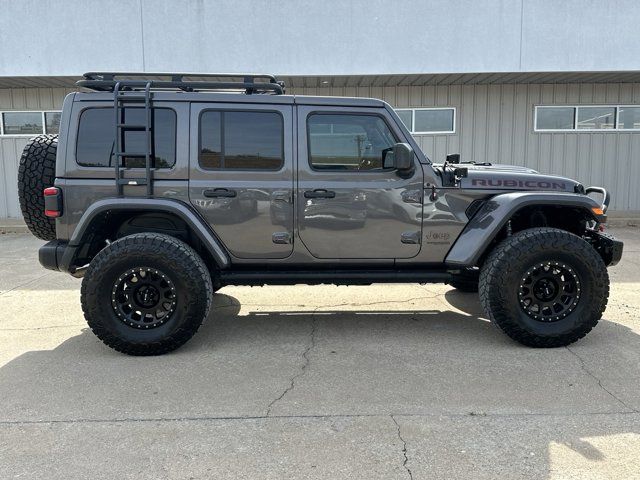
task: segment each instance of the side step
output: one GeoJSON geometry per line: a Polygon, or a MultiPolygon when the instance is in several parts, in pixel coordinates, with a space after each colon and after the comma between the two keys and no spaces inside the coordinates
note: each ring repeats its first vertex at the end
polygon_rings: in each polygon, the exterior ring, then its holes
{"type": "Polygon", "coordinates": [[[223,285],[286,285],[305,284],[309,285],[324,284],[347,285],[369,285],[375,283],[448,283],[452,277],[451,273],[444,271],[406,270],[350,270],[315,270],[311,271],[299,270],[282,271],[278,270],[252,271],[220,271],[220,280],[223,285]]]}

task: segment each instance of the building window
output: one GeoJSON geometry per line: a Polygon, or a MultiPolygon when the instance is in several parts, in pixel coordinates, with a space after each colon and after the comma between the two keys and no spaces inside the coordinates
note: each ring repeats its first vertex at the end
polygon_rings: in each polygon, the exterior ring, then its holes
{"type": "Polygon", "coordinates": [[[207,110],[202,113],[200,120],[200,137],[199,164],[202,168],[210,170],[219,169],[242,170],[279,170],[284,163],[284,137],[283,118],[278,112],[219,111],[207,110]]]}
{"type": "Polygon", "coordinates": [[[396,112],[404,124],[411,133],[413,130],[413,110],[396,110],[396,112]]]}
{"type": "Polygon", "coordinates": [[[596,106],[535,106],[535,124],[534,131],[541,132],[564,132],[568,131],[587,132],[602,132],[622,130],[640,130],[640,106],[623,106],[600,105],[596,106]]]}
{"type": "Polygon", "coordinates": [[[536,130],[573,130],[575,125],[575,107],[536,107],[536,130]]]}
{"type": "Polygon", "coordinates": [[[452,107],[438,107],[436,108],[425,108],[397,109],[396,112],[409,131],[414,134],[438,134],[455,133],[455,123],[456,109],[452,107]]]}
{"type": "Polygon", "coordinates": [[[57,134],[59,130],[60,116],[62,112],[52,111],[8,111],[0,113],[0,135],[9,136],[31,136],[44,133],[57,134]]]}
{"type": "Polygon", "coordinates": [[[396,139],[382,117],[376,115],[356,114],[313,114],[308,117],[307,124],[310,166],[316,170],[367,171],[384,169],[383,161],[385,153],[396,143],[396,139]]]}
{"type": "MultiPolygon", "coordinates": [[[[87,167],[114,167],[114,108],[86,108],[80,115],[77,138],[76,160],[79,165],[87,167]]],[[[152,108],[153,149],[152,154],[152,164],[154,168],[170,168],[175,164],[176,150],[176,112],[167,108],[152,108]]],[[[127,130],[124,134],[123,145],[123,151],[136,152],[144,152],[146,148],[146,131],[127,130]]],[[[145,124],[145,109],[128,107],[125,111],[124,123],[131,124],[145,124]]],[[[145,168],[145,157],[124,157],[123,166],[131,168],[145,168]]]]}
{"type": "Polygon", "coordinates": [[[47,134],[58,134],[60,125],[61,117],[61,112],[45,112],[45,129],[47,134]]]}
{"type": "Polygon", "coordinates": [[[640,106],[632,107],[634,106],[622,106],[618,108],[618,123],[617,128],[623,130],[640,130],[640,106]]]}
{"type": "Polygon", "coordinates": [[[614,129],[615,125],[616,109],[615,107],[578,107],[577,129],[582,130],[591,130],[614,129]]]}
{"type": "Polygon", "coordinates": [[[7,112],[2,114],[3,120],[3,131],[5,135],[30,135],[43,133],[43,121],[41,112],[7,112]]]}

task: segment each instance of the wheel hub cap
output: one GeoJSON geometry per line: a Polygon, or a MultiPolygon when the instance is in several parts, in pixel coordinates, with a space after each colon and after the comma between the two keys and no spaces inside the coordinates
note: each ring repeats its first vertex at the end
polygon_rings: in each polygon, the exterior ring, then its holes
{"type": "Polygon", "coordinates": [[[130,327],[142,329],[156,328],[167,321],[175,311],[177,300],[175,287],[169,277],[159,270],[145,267],[140,267],[128,270],[118,277],[112,289],[111,302],[113,310],[121,321],[130,327]]]}
{"type": "Polygon", "coordinates": [[[560,320],[574,311],[580,298],[581,290],[579,278],[573,268],[561,262],[549,262],[537,264],[529,269],[521,279],[518,294],[521,309],[530,317],[538,321],[551,322],[560,320]]]}
{"type": "Polygon", "coordinates": [[[137,303],[142,306],[146,308],[150,308],[154,306],[158,303],[159,293],[157,289],[152,285],[143,285],[135,290],[135,298],[137,303]]]}

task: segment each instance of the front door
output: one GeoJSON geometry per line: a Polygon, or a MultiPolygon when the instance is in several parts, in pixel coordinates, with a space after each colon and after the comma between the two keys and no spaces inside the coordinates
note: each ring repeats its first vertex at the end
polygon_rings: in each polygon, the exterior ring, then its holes
{"type": "Polygon", "coordinates": [[[417,164],[410,175],[401,175],[394,169],[384,167],[383,153],[404,138],[384,109],[371,109],[371,113],[344,107],[322,108],[302,105],[298,109],[298,152],[297,214],[300,239],[314,257],[326,259],[389,259],[414,257],[420,250],[422,215],[422,168],[417,164]]]}
{"type": "Polygon", "coordinates": [[[203,104],[191,105],[191,148],[189,190],[190,201],[206,220],[231,254],[239,258],[283,258],[289,256],[293,249],[293,158],[292,107],[288,105],[251,105],[251,110],[244,109],[236,104],[203,104]]]}

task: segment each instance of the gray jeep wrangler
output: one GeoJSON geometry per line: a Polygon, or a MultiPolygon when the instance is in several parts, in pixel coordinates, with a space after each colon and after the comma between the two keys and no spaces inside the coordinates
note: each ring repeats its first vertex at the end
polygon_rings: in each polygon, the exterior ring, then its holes
{"type": "Polygon", "coordinates": [[[514,166],[460,163],[458,154],[437,165],[425,156],[392,108],[382,100],[285,95],[284,85],[271,75],[224,75],[87,73],[78,84],[84,91],[68,95],[64,102],[59,136],[39,136],[29,141],[20,160],[19,187],[23,217],[34,235],[48,241],[38,252],[42,266],[83,278],[80,298],[87,322],[96,335],[110,347],[131,355],[156,355],[174,350],[190,339],[207,316],[214,291],[226,285],[311,284],[365,285],[390,282],[447,283],[464,292],[479,292],[480,301],[490,319],[514,340],[533,347],[561,347],[582,338],[597,324],[605,309],[609,293],[608,266],[620,261],[623,244],[603,232],[609,196],[601,187],[585,187],[576,181],[514,166]]]}

